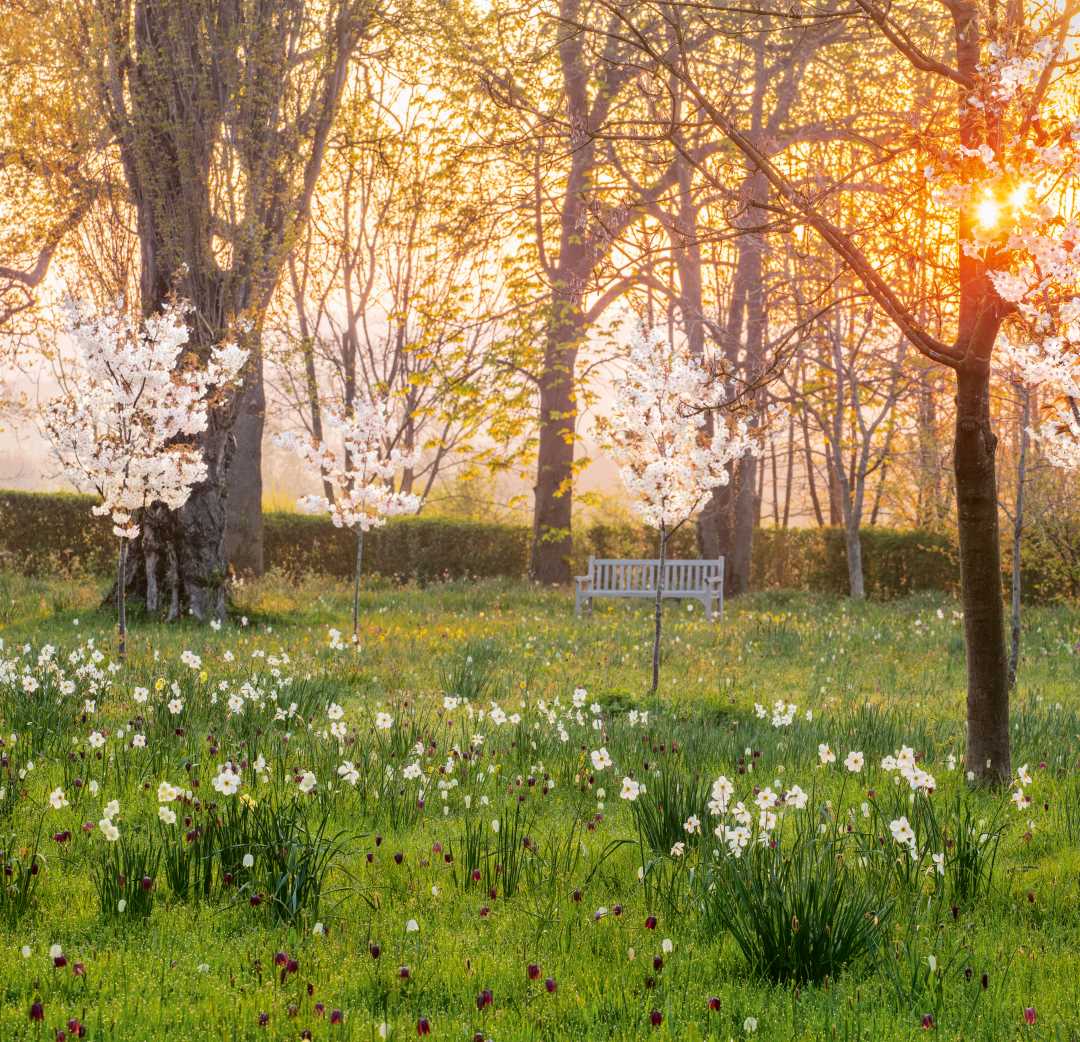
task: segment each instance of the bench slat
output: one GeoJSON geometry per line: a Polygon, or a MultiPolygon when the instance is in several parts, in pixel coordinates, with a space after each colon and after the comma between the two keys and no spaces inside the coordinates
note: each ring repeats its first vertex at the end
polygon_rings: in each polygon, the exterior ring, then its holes
{"type": "MultiPolygon", "coordinates": [[[[659,561],[655,559],[596,559],[591,562],[589,576],[593,592],[616,594],[622,592],[630,594],[645,594],[655,591],[659,578],[659,561]]],[[[666,560],[664,567],[664,593],[695,595],[709,591],[712,579],[722,575],[723,559],[716,561],[692,560],[666,560]]]]}

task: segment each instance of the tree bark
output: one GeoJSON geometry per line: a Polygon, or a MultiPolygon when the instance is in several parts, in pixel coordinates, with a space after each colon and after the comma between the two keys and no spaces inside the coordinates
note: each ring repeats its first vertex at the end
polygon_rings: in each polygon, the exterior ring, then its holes
{"type": "Polygon", "coordinates": [[[957,409],[955,435],[955,467],[962,594],[967,660],[967,768],[979,779],[1007,781],[1011,773],[1009,731],[1009,695],[1005,643],[995,455],[998,441],[990,426],[990,365],[976,358],[957,369],[957,409]]]}
{"type": "Polygon", "coordinates": [[[1031,412],[1031,389],[1025,385],[1022,390],[1022,410],[1020,422],[1020,444],[1016,479],[1017,483],[1014,509],[1011,572],[1011,599],[1010,648],[1008,670],[1008,686],[1011,691],[1015,686],[1017,677],[1021,642],[1022,542],[1024,526],[1025,490],[1029,437],[1028,430],[1031,412]]]}
{"type": "Polygon", "coordinates": [[[359,634],[359,600],[363,555],[364,533],[363,528],[357,527],[356,553],[355,557],[354,576],[353,609],[353,641],[354,649],[358,651],[360,647],[359,634]]]}
{"type": "Polygon", "coordinates": [[[201,622],[224,618],[229,567],[225,549],[226,526],[231,470],[236,448],[233,414],[237,398],[211,406],[207,429],[196,441],[206,463],[206,479],[194,486],[187,501],[175,512],[156,501],[140,514],[140,535],[129,545],[126,578],[126,596],[143,602],[149,614],[163,614],[169,622],[185,614],[201,622]]]}
{"type": "Polygon", "coordinates": [[[793,412],[789,412],[788,421],[787,450],[787,465],[784,488],[784,497],[781,528],[787,529],[789,526],[794,480],[795,445],[794,440],[795,421],[793,412]]]}
{"type": "Polygon", "coordinates": [[[202,444],[207,464],[207,479],[195,488],[188,500],[175,514],[175,523],[171,528],[174,537],[177,573],[170,595],[189,615],[202,622],[223,618],[225,613],[228,570],[224,547],[229,486],[228,481],[235,444],[230,429],[218,429],[209,431],[202,444]]]}
{"type": "Polygon", "coordinates": [[[852,600],[865,600],[865,585],[862,558],[861,536],[859,523],[850,517],[845,523],[846,554],[849,574],[849,594],[852,600]]]}
{"type": "Polygon", "coordinates": [[[229,490],[225,539],[225,557],[234,575],[260,576],[264,570],[262,499],[263,485],[261,466],[266,405],[261,352],[253,361],[238,396],[237,413],[232,432],[235,442],[235,455],[229,477],[229,490]]]}
{"type": "Polygon", "coordinates": [[[659,566],[656,585],[654,608],[654,636],[652,656],[652,679],[651,694],[655,695],[658,689],[660,665],[660,651],[662,631],[662,603],[664,587],[664,569],[666,557],[667,535],[665,526],[661,523],[659,539],[659,566]]]}
{"type": "MultiPolygon", "coordinates": [[[[754,454],[740,459],[735,467],[735,480],[730,558],[726,571],[725,590],[735,597],[750,590],[754,532],[759,512],[758,481],[761,464],[754,454]]],[[[745,297],[745,351],[742,370],[745,379],[754,380],[763,363],[766,323],[766,304],[764,280],[764,253],[766,246],[765,237],[757,231],[745,231],[739,239],[739,259],[745,297]]],[[[750,167],[745,184],[746,221],[751,228],[765,224],[768,218],[764,207],[768,199],[768,182],[760,172],[750,167]]],[[[733,337],[730,349],[737,351],[741,329],[738,325],[732,328],[733,337]]],[[[758,83],[758,93],[764,89],[764,84],[758,83]]]]}
{"type": "Polygon", "coordinates": [[[816,467],[810,438],[808,413],[806,409],[800,409],[799,414],[802,430],[804,455],[805,453],[807,484],[816,522],[819,527],[825,527],[825,522],[820,500],[817,490],[816,467]]]}
{"type": "Polygon", "coordinates": [[[120,539],[116,588],[118,615],[118,658],[122,664],[126,659],[126,641],[127,631],[126,608],[126,581],[128,542],[127,538],[121,537],[120,539]]]}
{"type": "Polygon", "coordinates": [[[829,465],[830,487],[836,489],[835,499],[841,515],[845,537],[846,560],[849,578],[849,597],[855,600],[865,599],[865,586],[861,550],[862,489],[852,489],[850,475],[845,471],[842,450],[834,438],[839,431],[838,427],[827,441],[829,465]]]}
{"type": "Polygon", "coordinates": [[[735,597],[750,590],[754,530],[757,514],[758,498],[757,485],[759,462],[755,456],[747,456],[735,466],[733,501],[732,537],[725,579],[725,593],[735,597]]]}
{"type": "Polygon", "coordinates": [[[573,468],[576,434],[577,409],[575,391],[576,358],[583,331],[580,299],[575,294],[554,293],[542,376],[539,392],[539,435],[530,575],[535,581],[547,584],[567,584],[571,579],[573,488],[573,468]]]}

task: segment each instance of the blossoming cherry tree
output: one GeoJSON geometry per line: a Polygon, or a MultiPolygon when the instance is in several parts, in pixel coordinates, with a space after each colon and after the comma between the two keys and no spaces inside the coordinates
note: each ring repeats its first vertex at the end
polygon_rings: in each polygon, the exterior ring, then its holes
{"type": "Polygon", "coordinates": [[[605,440],[618,464],[621,478],[644,522],[658,531],[659,563],[655,593],[652,692],[658,688],[664,570],[668,543],[672,535],[698,511],[713,489],[729,481],[728,465],[757,449],[759,443],[745,420],[722,416],[721,410],[731,407],[727,390],[685,346],[671,342],[661,331],[642,331],[631,346],[623,377],[617,384],[613,407],[605,428],[605,440]]]}
{"type": "Polygon", "coordinates": [[[77,304],[70,307],[65,332],[75,346],[75,358],[64,374],[63,391],[44,407],[44,427],[56,456],[70,481],[80,490],[96,493],[102,499],[92,513],[110,517],[119,543],[117,590],[119,657],[123,661],[126,651],[127,545],[140,534],[139,513],[158,503],[175,510],[186,502],[193,488],[206,477],[206,463],[193,441],[206,430],[212,394],[236,379],[249,353],[231,344],[213,348],[205,365],[181,357],[189,338],[184,306],[174,302],[139,326],[134,326],[121,308],[93,316],[77,304]]]}
{"type": "Polygon", "coordinates": [[[963,249],[984,262],[995,291],[1007,309],[1008,337],[1002,340],[1003,361],[1026,386],[1039,388],[1044,411],[1033,432],[1050,464],[1070,469],[1080,468],[1080,217],[1074,187],[1080,172],[1080,123],[1055,94],[1054,74],[1065,53],[1064,37],[1037,39],[1028,52],[1011,53],[1000,47],[993,50],[987,74],[991,102],[1019,106],[1026,119],[1025,127],[1036,125],[1038,132],[1015,148],[965,150],[981,167],[970,180],[952,189],[974,208],[973,236],[963,249]]]}
{"type": "Polygon", "coordinates": [[[361,575],[364,533],[385,524],[387,517],[417,512],[421,497],[395,488],[396,473],[415,465],[416,453],[404,451],[393,444],[395,429],[391,404],[384,398],[356,401],[348,414],[329,410],[324,424],[340,436],[341,449],[287,432],[276,440],[284,447],[290,448],[307,464],[318,471],[333,499],[315,495],[301,497],[298,502],[301,507],[312,512],[329,512],[333,525],[356,531],[353,609],[353,643],[359,649],[359,584],[361,575]]]}

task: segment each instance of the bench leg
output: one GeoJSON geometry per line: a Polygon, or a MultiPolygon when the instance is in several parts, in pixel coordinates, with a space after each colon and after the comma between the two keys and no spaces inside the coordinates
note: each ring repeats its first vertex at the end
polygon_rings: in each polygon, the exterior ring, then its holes
{"type": "Polygon", "coordinates": [[[581,593],[579,588],[575,593],[575,616],[581,618],[581,593]]]}

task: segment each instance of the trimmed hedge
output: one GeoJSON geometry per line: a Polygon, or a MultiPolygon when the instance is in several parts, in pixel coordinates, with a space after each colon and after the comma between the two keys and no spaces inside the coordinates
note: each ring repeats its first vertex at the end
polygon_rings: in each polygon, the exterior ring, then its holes
{"type": "MultiPolygon", "coordinates": [[[[365,536],[364,570],[390,577],[431,581],[465,577],[523,576],[528,568],[529,532],[524,527],[423,517],[398,518],[365,536]]],[[[0,492],[0,566],[31,575],[83,572],[103,574],[114,570],[117,546],[108,521],[90,516],[94,497],[71,494],[0,492]]],[[[333,527],[329,519],[282,512],[264,514],[264,550],[266,565],[296,577],[309,572],[351,578],[355,557],[355,537],[350,531],[333,527]]]]}
{"type": "MultiPolygon", "coordinates": [[[[365,534],[363,570],[384,576],[425,582],[467,577],[523,576],[527,570],[530,532],[521,526],[421,517],[393,518],[384,526],[365,534]]],[[[325,518],[286,513],[264,514],[264,553],[267,566],[291,574],[322,573],[340,577],[352,577],[357,539],[350,530],[336,528],[325,518]]]]}
{"type": "MultiPolygon", "coordinates": [[[[522,577],[526,576],[531,532],[524,526],[423,517],[397,518],[365,537],[364,571],[396,579],[427,582],[466,577],[522,577]]],[[[111,572],[115,565],[116,544],[107,521],[90,516],[93,497],[62,493],[0,492],[0,566],[31,575],[111,572]]],[[[922,590],[957,591],[959,569],[955,545],[946,534],[872,527],[862,532],[867,595],[883,600],[922,590]]],[[[753,587],[801,589],[844,595],[848,588],[844,536],[841,529],[759,529],[754,546],[753,587]]],[[[351,577],[356,547],[352,533],[334,527],[328,519],[274,511],[263,516],[266,566],[290,575],[321,574],[351,577]]],[[[643,527],[594,523],[574,533],[574,572],[581,574],[588,557],[650,557],[656,555],[656,533],[643,527]]],[[[1024,574],[1026,594],[1043,601],[1061,593],[1061,582],[1051,584],[1037,568],[1027,567],[1024,574]]],[[[686,524],[674,535],[670,553],[674,558],[697,556],[694,526],[686,524]]]]}
{"type": "MultiPolygon", "coordinates": [[[[868,527],[861,534],[865,587],[868,597],[886,599],[925,590],[957,591],[959,577],[959,565],[956,547],[947,535],[923,531],[868,527]]],[[[811,529],[762,529],[756,534],[752,570],[752,583],[759,588],[791,588],[846,595],[849,588],[845,535],[841,528],[815,528],[811,529]]]]}
{"type": "MultiPolygon", "coordinates": [[[[869,597],[885,599],[923,590],[956,590],[960,570],[955,547],[946,535],[910,530],[868,527],[862,531],[865,588],[869,597]]],[[[755,533],[752,567],[752,585],[758,589],[800,589],[844,595],[849,591],[844,530],[838,528],[760,529],[755,533]]],[[[627,525],[593,524],[575,537],[575,561],[583,572],[589,554],[598,557],[654,557],[657,552],[655,532],[627,525]]],[[[698,554],[694,525],[684,525],[671,540],[670,556],[696,558],[698,554]]]]}
{"type": "Polygon", "coordinates": [[[90,511],[97,497],[65,493],[33,493],[0,491],[0,566],[29,575],[111,572],[116,566],[116,543],[106,519],[92,517],[90,511]]]}

